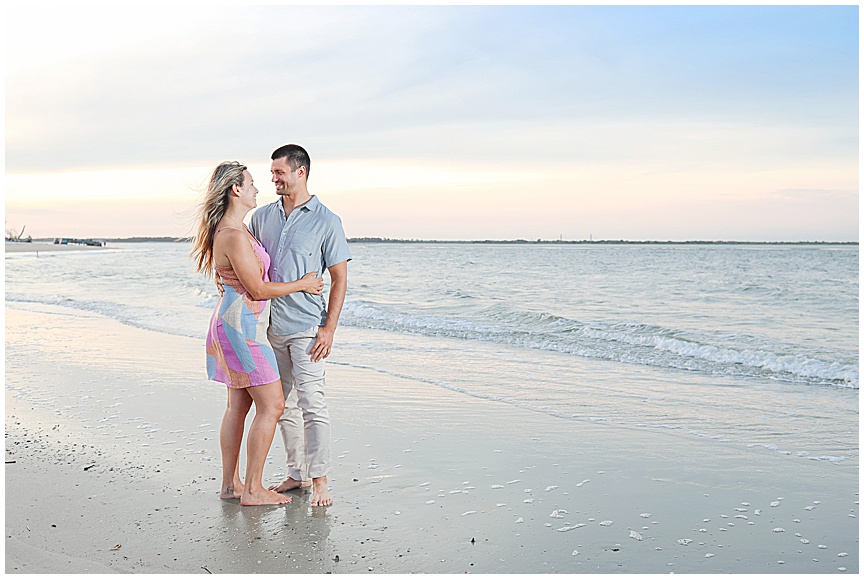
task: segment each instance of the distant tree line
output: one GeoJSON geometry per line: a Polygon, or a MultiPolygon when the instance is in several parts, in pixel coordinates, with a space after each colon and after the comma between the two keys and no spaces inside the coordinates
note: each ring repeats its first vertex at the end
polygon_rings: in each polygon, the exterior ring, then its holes
{"type": "Polygon", "coordinates": [[[411,239],[396,239],[376,237],[361,237],[357,238],[349,238],[347,242],[366,243],[402,243],[447,244],[519,244],[582,245],[664,245],[772,245],[858,245],[858,241],[850,242],[802,241],[793,242],[785,241],[714,241],[700,240],[678,241],[645,241],[615,240],[545,240],[541,239],[531,240],[520,239],[510,240],[433,240],[411,239]]]}
{"type": "MultiPolygon", "coordinates": [[[[678,241],[633,241],[620,239],[616,240],[562,240],[558,239],[548,240],[539,239],[533,240],[520,239],[510,240],[442,240],[402,239],[382,237],[356,237],[347,239],[349,243],[397,243],[401,244],[412,243],[435,244],[532,244],[555,245],[858,245],[857,241],[838,242],[818,241],[712,241],[700,240],[678,241]]],[[[143,242],[191,242],[191,237],[165,237],[144,237],[106,238],[105,241],[130,243],[143,242]]]]}

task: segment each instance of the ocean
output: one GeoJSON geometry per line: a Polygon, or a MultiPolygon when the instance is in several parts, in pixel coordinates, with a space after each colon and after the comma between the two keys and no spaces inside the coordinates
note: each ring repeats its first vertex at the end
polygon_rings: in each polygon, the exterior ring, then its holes
{"type": "MultiPolygon", "coordinates": [[[[828,468],[858,465],[859,317],[858,245],[352,243],[348,293],[330,362],[402,377],[424,384],[431,399],[444,388],[493,404],[513,404],[548,416],[548,420],[580,421],[592,428],[623,428],[661,431],[671,436],[698,437],[708,451],[715,445],[740,448],[741,452],[781,453],[794,459],[820,461],[828,468]]],[[[71,315],[101,315],[138,328],[201,340],[200,366],[204,387],[221,388],[205,381],[204,338],[217,295],[214,283],[194,271],[187,243],[115,243],[99,250],[6,254],[5,266],[6,307],[62,306],[71,315]]]]}

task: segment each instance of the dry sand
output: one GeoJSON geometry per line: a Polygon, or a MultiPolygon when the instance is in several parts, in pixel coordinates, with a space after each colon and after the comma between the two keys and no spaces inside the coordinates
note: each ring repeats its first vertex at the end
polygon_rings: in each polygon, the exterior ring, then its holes
{"type": "MultiPolygon", "coordinates": [[[[570,421],[363,369],[332,365],[328,369],[328,399],[334,424],[332,490],[336,503],[330,508],[309,507],[309,494],[297,490],[287,507],[247,507],[217,498],[219,472],[218,427],[225,401],[222,387],[203,378],[203,342],[138,330],[101,317],[57,308],[24,304],[6,308],[6,572],[285,573],[858,573],[858,465],[831,464],[775,454],[761,447],[742,451],[692,436],[570,421]]],[[[282,451],[278,436],[265,470],[265,481],[281,479],[282,451]]]]}
{"type": "Polygon", "coordinates": [[[89,251],[104,249],[104,247],[80,245],[64,245],[45,242],[32,242],[28,243],[22,242],[6,242],[5,243],[5,253],[44,252],[89,251]]]}

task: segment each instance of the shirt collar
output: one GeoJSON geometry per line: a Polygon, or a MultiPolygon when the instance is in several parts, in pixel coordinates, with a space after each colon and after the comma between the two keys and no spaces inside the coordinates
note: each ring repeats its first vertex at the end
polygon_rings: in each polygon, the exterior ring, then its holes
{"type": "MultiPolygon", "coordinates": [[[[308,211],[315,212],[321,205],[316,195],[312,195],[309,201],[308,201],[303,205],[297,208],[304,211],[308,211]]],[[[284,210],[281,197],[273,203],[274,208],[285,217],[284,210]]]]}
{"type": "Polygon", "coordinates": [[[309,201],[308,201],[300,208],[305,209],[309,211],[314,212],[320,207],[320,203],[315,195],[312,195],[309,201]]]}

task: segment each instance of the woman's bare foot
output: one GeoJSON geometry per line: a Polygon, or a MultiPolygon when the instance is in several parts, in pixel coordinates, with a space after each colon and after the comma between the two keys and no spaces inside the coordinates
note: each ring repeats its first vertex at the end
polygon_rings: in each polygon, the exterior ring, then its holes
{"type": "Polygon", "coordinates": [[[242,485],[237,489],[234,484],[223,487],[220,491],[220,499],[226,500],[233,499],[240,499],[244,489],[242,485]]]}
{"type": "Polygon", "coordinates": [[[299,488],[308,488],[312,483],[308,481],[299,481],[289,477],[288,477],[277,485],[271,485],[268,489],[275,492],[280,493],[299,488]]]}
{"type": "Polygon", "coordinates": [[[327,485],[327,477],[319,477],[313,479],[313,494],[310,503],[311,506],[328,506],[333,504],[333,500],[329,492],[327,485]]]}
{"type": "Polygon", "coordinates": [[[240,500],[241,504],[246,506],[277,504],[285,504],[291,502],[291,497],[288,497],[262,487],[257,491],[246,490],[240,500]]]}

